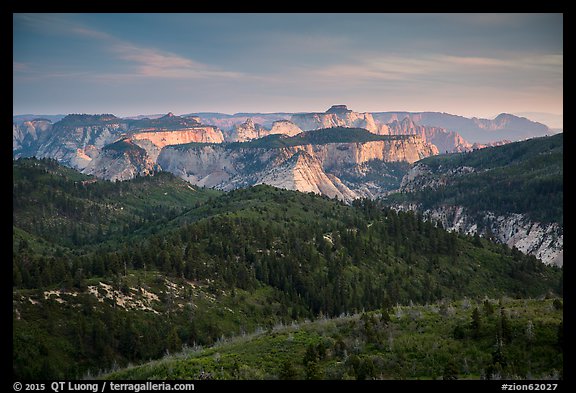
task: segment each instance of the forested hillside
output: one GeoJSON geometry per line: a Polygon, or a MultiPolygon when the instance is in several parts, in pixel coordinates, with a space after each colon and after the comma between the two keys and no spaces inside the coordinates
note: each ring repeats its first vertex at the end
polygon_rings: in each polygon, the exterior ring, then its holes
{"type": "Polygon", "coordinates": [[[472,215],[487,211],[499,214],[521,213],[534,221],[563,225],[563,133],[554,136],[537,138],[464,153],[458,153],[428,157],[418,162],[415,172],[420,172],[403,185],[402,193],[393,194],[385,198],[389,203],[410,202],[419,203],[423,210],[445,205],[463,205],[472,215]]]}
{"type": "Polygon", "coordinates": [[[119,370],[102,376],[107,379],[234,379],[282,379],[286,380],[343,379],[367,380],[374,379],[558,379],[563,377],[563,303],[557,299],[528,300],[500,299],[487,299],[481,300],[446,301],[424,305],[398,306],[331,319],[321,318],[316,321],[286,325],[279,324],[266,331],[221,340],[212,347],[190,347],[179,353],[166,356],[160,360],[119,370]]]}
{"type": "Polygon", "coordinates": [[[178,351],[182,345],[209,345],[222,338],[307,319],[388,308],[393,305],[422,304],[446,300],[516,297],[560,296],[562,292],[562,270],[544,265],[519,251],[478,238],[448,232],[412,213],[398,213],[370,200],[358,200],[351,206],[323,197],[261,186],[226,193],[197,189],[167,173],[115,183],[89,178],[57,165],[54,161],[29,159],[14,161],[13,312],[13,374],[19,378],[76,378],[90,372],[161,357],[164,353],[178,351]]]}

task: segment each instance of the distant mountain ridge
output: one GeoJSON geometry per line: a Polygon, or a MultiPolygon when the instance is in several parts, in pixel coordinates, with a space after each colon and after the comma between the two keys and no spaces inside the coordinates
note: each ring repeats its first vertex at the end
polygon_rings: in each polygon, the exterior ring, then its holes
{"type": "Polygon", "coordinates": [[[372,160],[388,162],[413,162],[424,157],[438,153],[438,149],[420,135],[391,135],[369,131],[363,128],[349,128],[358,120],[362,126],[371,121],[369,115],[360,116],[342,105],[328,110],[329,125],[342,124],[337,127],[308,131],[303,130],[290,120],[274,120],[270,129],[258,124],[251,118],[225,133],[215,126],[203,124],[199,116],[177,116],[171,113],[157,118],[122,119],[110,114],[94,115],[72,113],[54,124],[40,119],[13,125],[13,154],[14,158],[32,156],[40,158],[53,158],[84,173],[111,180],[127,180],[136,176],[153,174],[156,170],[169,170],[194,183],[228,190],[261,182],[277,182],[265,174],[273,168],[262,168],[257,171],[237,152],[242,151],[265,165],[278,165],[286,170],[286,177],[296,172],[314,174],[306,177],[308,183],[288,181],[283,183],[296,190],[320,192],[330,190],[326,195],[348,201],[361,196],[373,197],[393,186],[399,186],[398,174],[381,182],[376,179],[367,187],[362,184],[362,176],[374,177],[374,165],[365,165],[372,160]],[[297,160],[296,170],[289,165],[279,165],[301,150],[305,150],[313,157],[297,160]],[[194,146],[210,144],[215,146],[202,149],[202,160],[188,160],[187,155],[198,151],[194,146]],[[219,156],[225,151],[228,163],[221,162],[219,156]],[[350,180],[346,183],[336,177],[336,172],[350,180]],[[279,156],[277,148],[285,148],[279,156]],[[178,147],[189,145],[186,151],[178,147]],[[173,162],[180,162],[179,167],[174,167],[173,162]],[[324,151],[319,158],[315,152],[324,151]],[[349,117],[338,117],[343,113],[349,117]],[[322,145],[333,145],[329,149],[322,145]]]}
{"type": "MultiPolygon", "coordinates": [[[[344,176],[332,181],[341,182],[350,190],[339,196],[347,195],[346,200],[361,196],[374,197],[390,191],[399,184],[401,174],[389,167],[374,162],[393,163],[402,161],[410,163],[422,158],[440,153],[469,151],[494,144],[502,144],[527,135],[551,132],[546,126],[516,116],[502,114],[492,120],[482,119],[469,119],[459,116],[429,112],[416,113],[398,112],[358,113],[339,103],[322,112],[300,113],[240,113],[233,115],[213,113],[198,113],[179,116],[173,114],[120,118],[112,114],[70,114],[53,123],[50,119],[21,120],[34,116],[13,117],[13,158],[26,157],[53,158],[85,173],[112,180],[124,180],[166,169],[159,160],[166,148],[174,155],[174,147],[190,144],[222,144],[244,142],[241,148],[262,153],[267,149],[303,145],[310,145],[312,150],[323,144],[340,144],[339,148],[328,153],[339,157],[345,154],[364,154],[377,145],[376,141],[383,141],[376,150],[368,155],[369,159],[358,156],[328,167],[321,165],[329,176],[344,176]],[[478,133],[485,135],[474,144],[462,135],[478,133]],[[398,151],[389,137],[399,139],[406,137],[402,142],[403,152],[398,151]],[[499,138],[505,135],[511,138],[505,140],[499,138]],[[377,168],[384,171],[377,176],[377,168]]],[[[213,179],[221,179],[222,169],[215,169],[210,181],[201,181],[225,189],[235,188],[234,184],[253,184],[252,180],[223,184],[213,179]]],[[[198,173],[198,168],[176,168],[169,167],[185,178],[192,179],[187,172],[198,173]]],[[[303,189],[325,190],[317,184],[304,186],[303,189]]],[[[308,179],[326,179],[318,173],[308,179]]],[[[206,162],[220,160],[214,157],[205,157],[206,162]]],[[[321,157],[321,163],[332,161],[329,157],[321,157]]],[[[220,147],[204,150],[218,152],[220,147]]],[[[242,170],[243,176],[254,177],[242,170]]],[[[229,151],[230,147],[223,147],[223,151],[229,151]]],[[[311,160],[299,160],[301,164],[311,160]]]]}
{"type": "Polygon", "coordinates": [[[411,119],[415,124],[439,127],[458,132],[464,139],[471,143],[477,143],[484,144],[504,140],[515,141],[535,137],[555,134],[555,132],[547,126],[541,123],[535,122],[525,118],[503,113],[492,119],[468,118],[461,116],[437,112],[377,112],[372,114],[375,120],[385,123],[391,122],[395,120],[401,120],[407,117],[411,119]]]}
{"type": "MultiPolygon", "coordinates": [[[[385,126],[396,121],[400,123],[407,118],[417,126],[431,127],[444,130],[448,133],[456,133],[469,144],[470,148],[474,143],[485,145],[504,140],[509,141],[515,141],[540,136],[551,135],[557,133],[557,129],[552,129],[545,125],[516,115],[502,113],[493,119],[472,118],[441,112],[415,112],[399,111],[363,113],[354,112],[345,105],[339,104],[331,107],[326,112],[298,113],[281,112],[271,113],[241,113],[229,114],[214,112],[193,112],[176,117],[189,118],[195,118],[203,124],[216,126],[224,132],[231,132],[236,128],[249,120],[253,123],[270,130],[276,121],[289,121],[293,123],[304,131],[335,126],[361,127],[377,133],[386,133],[385,126]]],[[[13,123],[19,126],[23,123],[41,118],[56,123],[67,115],[39,115],[27,114],[13,116],[13,123]]],[[[164,114],[142,115],[121,118],[127,121],[162,118],[164,114]]],[[[442,146],[438,146],[440,151],[461,151],[463,144],[458,142],[453,149],[446,149],[442,146]]]]}

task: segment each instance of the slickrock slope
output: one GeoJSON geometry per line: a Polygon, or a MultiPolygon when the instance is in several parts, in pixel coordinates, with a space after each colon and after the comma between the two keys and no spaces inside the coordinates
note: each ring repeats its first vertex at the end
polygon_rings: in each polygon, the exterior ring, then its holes
{"type": "MultiPolygon", "coordinates": [[[[320,138],[316,135],[303,133],[291,138],[271,139],[265,142],[255,143],[222,144],[202,145],[195,144],[165,147],[158,157],[158,163],[164,170],[169,171],[197,185],[227,190],[263,183],[294,190],[317,192],[349,201],[359,196],[368,196],[365,191],[354,191],[366,189],[360,184],[345,184],[333,173],[337,172],[354,171],[363,164],[375,161],[396,162],[400,161],[412,163],[422,158],[439,153],[436,147],[424,142],[419,136],[400,137],[372,137],[383,139],[359,142],[321,143],[308,143],[309,139],[320,138]]],[[[348,130],[340,129],[312,131],[312,134],[325,131],[335,134],[348,130]]]]}
{"type": "Polygon", "coordinates": [[[274,166],[264,173],[255,184],[266,184],[285,189],[296,190],[303,192],[311,192],[346,201],[351,201],[359,196],[351,190],[340,181],[336,176],[330,175],[325,173],[320,162],[314,157],[304,151],[299,151],[279,166],[274,166]]]}
{"type": "Polygon", "coordinates": [[[89,174],[114,181],[128,180],[138,176],[143,176],[150,175],[160,169],[156,162],[150,158],[146,150],[139,146],[129,139],[124,139],[108,145],[103,148],[99,155],[89,162],[87,166],[84,168],[83,173],[89,174]]]}
{"type": "Polygon", "coordinates": [[[279,120],[273,122],[270,130],[248,118],[244,123],[234,125],[232,129],[224,134],[226,142],[244,142],[277,134],[289,136],[293,136],[303,132],[300,128],[289,120],[279,120]]]}

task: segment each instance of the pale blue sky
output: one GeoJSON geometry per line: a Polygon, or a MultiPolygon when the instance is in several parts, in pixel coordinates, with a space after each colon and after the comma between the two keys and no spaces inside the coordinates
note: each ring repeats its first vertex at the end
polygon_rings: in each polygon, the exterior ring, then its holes
{"type": "Polygon", "coordinates": [[[177,114],[206,111],[229,113],[323,111],[333,104],[345,104],[357,111],[441,111],[465,116],[492,117],[499,113],[538,112],[562,114],[563,96],[563,18],[562,14],[183,14],[13,14],[13,84],[14,114],[114,113],[119,116],[173,112],[177,114]]]}

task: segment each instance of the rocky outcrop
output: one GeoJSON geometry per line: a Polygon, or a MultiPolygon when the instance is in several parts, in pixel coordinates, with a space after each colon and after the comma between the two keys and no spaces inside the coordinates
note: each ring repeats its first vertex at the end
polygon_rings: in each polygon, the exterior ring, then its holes
{"type": "Polygon", "coordinates": [[[268,130],[267,130],[259,124],[254,123],[254,121],[249,117],[245,122],[240,124],[234,125],[232,129],[228,134],[226,138],[226,142],[243,142],[263,137],[269,134],[268,130]]]}
{"type": "Polygon", "coordinates": [[[174,146],[163,149],[157,161],[164,170],[171,172],[196,185],[226,190],[260,184],[267,184],[282,188],[307,192],[312,192],[347,201],[352,200],[358,196],[347,187],[337,178],[326,173],[319,159],[308,152],[314,151],[300,146],[278,149],[248,148],[237,148],[233,149],[218,145],[209,146],[181,147],[174,146]]]}
{"type": "Polygon", "coordinates": [[[432,155],[438,154],[438,150],[432,145],[426,143],[420,138],[415,136],[410,138],[395,139],[384,141],[378,141],[347,143],[332,143],[317,145],[307,145],[297,147],[320,159],[324,168],[330,168],[350,164],[360,164],[374,160],[378,160],[387,162],[404,161],[411,163],[432,155]]]}
{"type": "Polygon", "coordinates": [[[163,149],[158,157],[158,164],[165,170],[171,172],[196,185],[216,188],[226,190],[264,183],[295,190],[316,192],[348,201],[359,196],[365,196],[364,186],[360,184],[344,184],[334,173],[344,168],[351,170],[365,163],[377,160],[390,162],[397,161],[413,162],[430,155],[437,154],[437,149],[432,145],[424,143],[418,136],[402,138],[362,142],[340,143],[306,144],[283,147],[253,147],[243,144],[236,145],[168,146],[163,149]]]}
{"type": "Polygon", "coordinates": [[[304,113],[292,115],[290,120],[300,128],[305,131],[335,127],[347,127],[362,128],[377,134],[379,129],[370,113],[358,113],[348,109],[345,105],[335,105],[323,113],[304,113]]]}
{"type": "Polygon", "coordinates": [[[520,251],[526,254],[533,255],[544,263],[550,265],[563,266],[563,228],[556,223],[545,224],[528,219],[525,215],[516,213],[503,215],[498,215],[488,211],[483,213],[479,218],[478,214],[470,215],[463,206],[444,206],[433,209],[422,210],[417,204],[402,204],[393,207],[398,210],[405,210],[420,211],[425,219],[440,223],[445,229],[471,235],[478,234],[482,236],[488,236],[497,241],[510,247],[515,247],[520,251]]]}
{"type": "Polygon", "coordinates": [[[13,122],[13,156],[16,158],[23,156],[33,155],[36,151],[38,145],[44,143],[52,131],[53,123],[47,119],[36,119],[25,121],[19,124],[13,122]]]}
{"type": "Polygon", "coordinates": [[[413,122],[410,117],[405,117],[400,122],[395,115],[389,123],[376,122],[371,113],[358,113],[348,109],[345,105],[334,105],[324,113],[312,113],[296,114],[292,116],[292,121],[303,130],[310,130],[340,126],[364,128],[373,133],[383,135],[418,135],[426,142],[434,144],[440,153],[451,152],[471,151],[472,145],[463,139],[457,132],[444,129],[439,127],[419,125],[413,122]]]}
{"type": "Polygon", "coordinates": [[[216,126],[225,133],[231,132],[235,126],[246,122],[250,118],[255,124],[259,124],[266,129],[270,129],[275,121],[282,120],[289,120],[292,114],[288,113],[237,113],[232,115],[220,113],[199,113],[195,114],[202,123],[216,126]]]}
{"type": "Polygon", "coordinates": [[[149,141],[159,148],[169,145],[176,145],[194,142],[199,143],[222,143],[224,139],[222,132],[215,127],[209,126],[197,126],[199,127],[194,127],[175,130],[157,131],[153,131],[133,133],[129,136],[134,140],[147,140],[149,141]]]}
{"type": "Polygon", "coordinates": [[[231,131],[225,133],[225,138],[226,142],[244,142],[265,137],[266,136],[277,134],[289,136],[294,136],[302,132],[300,128],[289,120],[279,120],[273,122],[270,130],[255,122],[249,117],[244,123],[233,126],[231,131]]]}
{"type": "Polygon", "coordinates": [[[294,136],[299,134],[303,131],[298,126],[289,120],[280,120],[273,122],[269,135],[278,134],[289,136],[294,136]]]}
{"type": "Polygon", "coordinates": [[[97,115],[69,115],[53,125],[48,120],[38,119],[13,125],[13,158],[21,156],[35,156],[39,158],[53,158],[63,164],[87,173],[114,180],[123,180],[138,175],[149,173],[157,167],[155,163],[161,149],[168,145],[176,145],[194,142],[203,143],[221,143],[224,139],[221,131],[216,127],[199,124],[199,118],[194,116],[182,117],[169,113],[164,116],[152,119],[120,119],[111,114],[97,115]],[[130,144],[131,149],[106,149],[120,141],[130,144]]]}
{"type": "Polygon", "coordinates": [[[399,190],[401,192],[412,192],[422,190],[427,188],[436,189],[441,186],[445,186],[450,179],[460,176],[475,172],[475,168],[468,166],[461,166],[454,168],[450,168],[440,173],[434,173],[426,164],[418,163],[413,166],[403,178],[399,190]]]}
{"type": "Polygon", "coordinates": [[[456,132],[464,138],[467,142],[471,143],[488,144],[497,141],[505,140],[516,141],[547,135],[552,135],[556,133],[545,125],[525,118],[507,114],[500,114],[495,119],[470,118],[446,113],[434,112],[377,112],[372,114],[376,121],[382,124],[386,124],[396,120],[400,120],[408,117],[416,124],[420,125],[437,127],[456,132]]]}
{"type": "Polygon", "coordinates": [[[130,139],[124,139],[108,145],[93,159],[89,161],[82,173],[93,175],[97,177],[117,181],[129,180],[137,176],[143,176],[150,175],[161,168],[151,159],[146,150],[139,146],[130,139]]]}
{"type": "Polygon", "coordinates": [[[359,196],[342,183],[336,176],[325,173],[319,160],[304,151],[299,151],[279,166],[274,166],[270,168],[262,174],[255,184],[268,184],[280,188],[305,192],[310,192],[349,202],[359,196]]]}
{"type": "Polygon", "coordinates": [[[381,128],[381,133],[386,133],[392,135],[419,135],[425,141],[434,144],[438,149],[440,153],[464,152],[472,149],[472,145],[466,141],[456,132],[437,127],[419,125],[413,122],[409,117],[405,117],[402,121],[395,120],[387,124],[381,128]]]}
{"type": "Polygon", "coordinates": [[[59,122],[55,123],[49,136],[44,143],[40,144],[35,154],[39,158],[53,158],[64,164],[72,167],[81,171],[85,168],[93,158],[97,157],[100,151],[104,146],[117,140],[127,127],[127,123],[110,115],[101,115],[101,117],[92,116],[90,120],[80,117],[83,115],[69,115],[59,122]]]}

